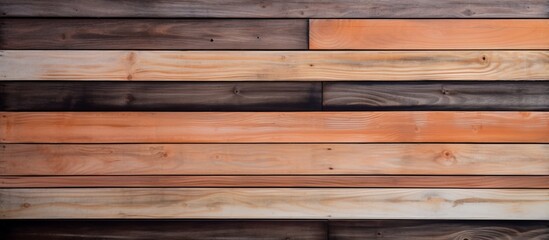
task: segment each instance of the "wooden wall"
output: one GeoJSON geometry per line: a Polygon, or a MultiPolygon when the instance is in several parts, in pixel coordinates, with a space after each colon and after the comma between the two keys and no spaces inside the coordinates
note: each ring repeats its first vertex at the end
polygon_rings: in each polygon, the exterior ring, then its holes
{"type": "Polygon", "coordinates": [[[549,0],[439,0],[333,0],[329,1],[189,0],[0,0],[0,239],[444,239],[549,239],[549,0]]]}

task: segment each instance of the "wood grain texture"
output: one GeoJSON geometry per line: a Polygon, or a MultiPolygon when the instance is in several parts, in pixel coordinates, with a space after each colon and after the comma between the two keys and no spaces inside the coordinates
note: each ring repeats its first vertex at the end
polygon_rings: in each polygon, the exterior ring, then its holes
{"type": "Polygon", "coordinates": [[[192,19],[0,19],[0,49],[88,49],[145,49],[166,50],[189,49],[308,49],[307,21],[298,19],[288,20],[269,19],[265,20],[221,19],[217,20],[207,19],[196,20],[192,19]]]}
{"type": "Polygon", "coordinates": [[[321,109],[322,85],[318,82],[175,82],[42,82],[0,82],[0,109],[7,111],[312,111],[321,109]]]}
{"type": "Polygon", "coordinates": [[[0,188],[51,188],[74,187],[203,187],[302,187],[327,188],[367,188],[371,187],[380,188],[474,188],[509,189],[515,188],[528,189],[549,189],[549,176],[336,176],[272,176],[268,175],[254,176],[186,176],[163,175],[159,176],[42,176],[38,177],[22,176],[0,176],[0,188]]]}
{"type": "Polygon", "coordinates": [[[2,143],[208,143],[293,142],[479,142],[549,143],[549,112],[263,112],[259,113],[255,112],[134,112],[0,112],[0,134],[2,143]]]}
{"type": "Polygon", "coordinates": [[[316,218],[339,219],[462,219],[502,219],[540,220],[549,218],[549,190],[527,189],[454,189],[350,188],[340,189],[324,188],[139,188],[50,188],[46,189],[0,189],[0,218],[7,219],[118,218],[239,218],[246,219],[269,218],[277,219],[300,218],[305,219],[316,218]]]}
{"type": "Polygon", "coordinates": [[[363,174],[450,175],[549,175],[549,144],[2,144],[0,150],[0,175],[149,175],[318,175],[363,174]]]}
{"type": "Polygon", "coordinates": [[[25,220],[23,221],[6,221],[0,222],[0,238],[10,240],[34,240],[38,238],[45,240],[88,240],[92,239],[113,240],[126,239],[149,240],[218,240],[237,239],[282,240],[286,239],[323,240],[327,239],[327,223],[323,221],[248,221],[244,220],[232,221],[211,221],[151,220],[70,220],[52,220],[40,221],[25,220]]]}
{"type": "Polygon", "coordinates": [[[374,239],[399,240],[403,239],[416,240],[445,240],[452,239],[469,240],[477,239],[496,240],[500,239],[525,240],[541,240],[549,238],[549,221],[410,221],[371,220],[367,221],[329,221],[329,239],[345,240],[374,239]]]}
{"type": "Polygon", "coordinates": [[[526,82],[404,82],[400,83],[378,82],[329,82],[323,83],[323,109],[330,110],[460,110],[549,110],[549,82],[526,82]]]}
{"type": "Polygon", "coordinates": [[[41,0],[0,0],[0,10],[3,16],[29,17],[153,17],[168,18],[172,17],[225,18],[376,18],[548,18],[549,6],[546,0],[469,0],[464,3],[460,1],[444,0],[435,1],[427,0],[409,0],[405,1],[393,0],[344,0],[332,1],[302,0],[298,1],[276,0],[265,1],[255,0],[195,0],[187,1],[165,0],[146,1],[134,0],[59,0],[55,1],[41,0]]]}
{"type": "Polygon", "coordinates": [[[0,80],[90,80],[149,81],[153,80],[172,81],[236,81],[249,80],[254,81],[295,80],[311,81],[364,80],[386,80],[390,81],[415,80],[549,80],[549,51],[61,51],[30,51],[7,50],[0,52],[0,80]]]}
{"type": "Polygon", "coordinates": [[[354,20],[342,20],[310,19],[309,43],[310,49],[391,49],[395,50],[404,49],[534,49],[549,49],[549,19],[529,20],[520,19],[508,20],[430,20],[426,19],[418,20],[374,20],[370,19],[354,20]]]}

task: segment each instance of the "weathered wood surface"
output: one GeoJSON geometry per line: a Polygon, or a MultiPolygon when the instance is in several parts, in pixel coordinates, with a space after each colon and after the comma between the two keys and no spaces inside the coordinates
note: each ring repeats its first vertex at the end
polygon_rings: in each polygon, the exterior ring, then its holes
{"type": "Polygon", "coordinates": [[[428,0],[344,0],[332,1],[302,0],[298,1],[276,0],[265,1],[255,0],[197,0],[187,1],[165,0],[146,1],[136,0],[59,0],[55,1],[43,0],[0,0],[0,11],[3,16],[30,17],[144,17],[177,18],[181,17],[206,18],[309,18],[548,18],[549,6],[546,0],[469,0],[465,3],[461,1],[441,0],[436,1],[428,0]]]}
{"type": "Polygon", "coordinates": [[[348,188],[342,189],[330,188],[152,188],[50,188],[46,189],[0,189],[0,219],[25,219],[100,218],[231,218],[254,219],[261,218],[286,219],[290,218],[367,219],[496,219],[536,220],[547,219],[549,215],[549,189],[441,189],[389,188],[348,188]]]}
{"type": "Polygon", "coordinates": [[[386,174],[425,175],[549,175],[549,144],[543,144],[2,144],[0,150],[0,175],[164,175],[335,175],[348,174],[377,175],[386,174]]]}
{"type": "Polygon", "coordinates": [[[0,176],[0,188],[49,188],[72,187],[263,187],[267,188],[274,187],[304,187],[327,188],[355,188],[360,187],[365,188],[369,187],[384,188],[464,188],[473,189],[477,188],[508,189],[516,188],[527,189],[549,189],[549,176],[336,176],[273,176],[269,175],[251,176],[184,176],[162,175],[160,176],[42,176],[38,177],[24,176],[0,176]]]}
{"type": "Polygon", "coordinates": [[[196,20],[192,19],[0,19],[0,49],[127,49],[144,49],[167,50],[190,49],[308,49],[307,21],[298,19],[289,20],[275,19],[256,20],[226,19],[215,20],[209,19],[196,20]]]}
{"type": "Polygon", "coordinates": [[[517,49],[549,49],[549,19],[526,20],[522,19],[506,20],[430,20],[426,19],[418,20],[374,20],[370,19],[352,20],[345,20],[311,19],[310,24],[310,49],[391,49],[395,50],[402,49],[517,49]]]}
{"type": "Polygon", "coordinates": [[[340,240],[352,240],[373,239],[396,240],[406,239],[413,240],[446,240],[450,239],[471,240],[481,239],[494,240],[506,239],[513,240],[541,240],[549,238],[549,221],[438,221],[414,221],[371,220],[367,221],[329,221],[329,239],[340,240]]]}
{"type": "Polygon", "coordinates": [[[176,82],[42,82],[0,82],[0,109],[7,111],[309,111],[321,109],[321,83],[316,82],[176,82]]]}
{"type": "Polygon", "coordinates": [[[92,239],[113,240],[125,239],[154,240],[162,239],[167,240],[225,240],[229,239],[278,240],[284,239],[323,240],[327,239],[327,221],[278,221],[274,220],[266,221],[249,221],[244,220],[232,221],[211,221],[151,220],[63,220],[26,220],[24,221],[6,221],[0,222],[0,238],[8,240],[34,240],[38,239],[51,240],[88,240],[92,239]]]}
{"type": "Polygon", "coordinates": [[[61,50],[43,51],[31,51],[7,50],[0,52],[0,80],[91,80],[148,81],[152,80],[173,81],[234,81],[249,80],[254,81],[293,80],[316,81],[358,80],[391,81],[414,80],[549,80],[549,51],[83,51],[65,51],[61,50]]]}
{"type": "Polygon", "coordinates": [[[404,82],[400,83],[378,82],[329,82],[323,83],[323,109],[330,110],[460,110],[549,110],[549,82],[544,81],[538,82],[526,82],[404,82]]]}
{"type": "Polygon", "coordinates": [[[0,134],[2,143],[206,143],[317,142],[456,142],[472,142],[549,143],[549,112],[366,112],[329,112],[324,112],[0,112],[0,134]]]}

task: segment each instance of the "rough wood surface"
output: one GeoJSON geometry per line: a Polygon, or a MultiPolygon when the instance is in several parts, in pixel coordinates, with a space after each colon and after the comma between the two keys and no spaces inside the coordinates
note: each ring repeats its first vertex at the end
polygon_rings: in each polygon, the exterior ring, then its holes
{"type": "Polygon", "coordinates": [[[549,143],[549,112],[357,112],[327,112],[155,112],[0,112],[0,134],[2,143],[206,143],[317,142],[474,142],[549,143]]]}
{"type": "Polygon", "coordinates": [[[272,176],[268,175],[254,176],[186,176],[162,175],[164,176],[43,176],[39,177],[21,176],[0,176],[0,188],[49,188],[72,187],[266,187],[291,187],[344,188],[366,188],[370,187],[395,188],[466,188],[470,189],[477,188],[508,189],[516,188],[527,189],[549,189],[549,176],[326,176],[272,176]]]}
{"type": "Polygon", "coordinates": [[[522,19],[506,20],[430,20],[426,19],[418,20],[374,20],[370,19],[354,20],[343,20],[311,19],[309,36],[311,49],[428,49],[549,49],[549,19],[526,20],[522,19]]]}
{"type": "Polygon", "coordinates": [[[7,111],[309,111],[321,109],[321,83],[317,82],[84,82],[0,82],[0,109],[7,111]]]}
{"type": "Polygon", "coordinates": [[[307,21],[298,19],[288,20],[271,19],[263,20],[223,19],[218,20],[204,19],[197,20],[191,19],[0,19],[0,49],[7,49],[147,49],[166,50],[189,49],[308,49],[307,21]]]}
{"type": "Polygon", "coordinates": [[[43,51],[33,51],[7,50],[0,52],[0,80],[91,80],[148,81],[152,80],[175,81],[234,81],[249,80],[253,81],[292,80],[323,81],[352,80],[387,80],[391,81],[408,80],[549,80],[549,51],[65,51],[61,50],[43,51]]]}
{"type": "Polygon", "coordinates": [[[428,0],[342,0],[332,1],[302,0],[298,1],[278,0],[263,1],[259,0],[195,0],[187,1],[165,0],[146,1],[136,0],[58,0],[54,1],[44,0],[0,0],[0,11],[3,16],[44,17],[156,17],[167,18],[171,17],[234,18],[339,18],[548,18],[549,6],[546,0],[467,0],[465,5],[463,1],[441,0],[436,1],[428,0]]]}
{"type": "Polygon", "coordinates": [[[383,240],[399,240],[403,239],[414,240],[446,240],[450,239],[469,240],[483,239],[490,240],[498,240],[502,239],[517,240],[541,240],[549,238],[549,221],[409,221],[372,220],[368,221],[329,221],[329,239],[340,240],[385,239],[383,240]]]}
{"type": "Polygon", "coordinates": [[[0,175],[181,175],[316,175],[360,174],[453,175],[549,175],[549,144],[2,144],[0,150],[0,175]]]}
{"type": "Polygon", "coordinates": [[[549,82],[544,81],[538,82],[526,82],[404,82],[400,83],[380,82],[329,82],[323,83],[323,109],[328,110],[485,110],[549,110],[549,82]]]}
{"type": "Polygon", "coordinates": [[[143,240],[225,240],[229,239],[272,240],[297,239],[302,240],[325,240],[327,236],[327,221],[278,221],[274,220],[266,221],[248,221],[244,220],[232,221],[211,221],[151,220],[89,220],[44,220],[6,221],[0,222],[0,238],[8,240],[34,240],[38,239],[51,240],[89,240],[93,239],[110,240],[130,239],[143,240]]]}
{"type": "Polygon", "coordinates": [[[495,219],[537,220],[546,219],[549,215],[549,189],[444,189],[384,188],[348,188],[342,189],[330,188],[152,188],[50,188],[46,189],[0,189],[0,218],[9,219],[114,218],[244,218],[254,219],[261,218],[286,219],[290,218],[365,219],[495,219]]]}

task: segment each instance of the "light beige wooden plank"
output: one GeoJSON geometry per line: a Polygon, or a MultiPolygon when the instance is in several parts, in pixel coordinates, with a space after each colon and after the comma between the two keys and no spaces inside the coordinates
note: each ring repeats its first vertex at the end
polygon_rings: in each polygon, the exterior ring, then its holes
{"type": "Polygon", "coordinates": [[[0,51],[0,80],[101,80],[140,81],[157,80],[180,81],[231,81],[250,80],[261,81],[284,80],[385,80],[389,81],[410,80],[549,80],[549,51],[543,51],[244,51],[66,51],[0,51]]]}
{"type": "Polygon", "coordinates": [[[549,112],[356,112],[329,112],[324,112],[0,112],[0,141],[4,143],[203,143],[314,142],[477,142],[549,143],[549,112]]]}
{"type": "Polygon", "coordinates": [[[0,150],[0,175],[190,175],[224,175],[283,174],[306,175],[317,174],[389,174],[460,175],[549,175],[549,144],[2,144],[0,150]]]}
{"type": "Polygon", "coordinates": [[[62,218],[272,218],[277,219],[281,218],[366,219],[536,219],[549,219],[549,190],[493,189],[404,189],[398,188],[356,189],[339,189],[251,188],[87,188],[65,189],[54,188],[50,189],[0,189],[0,217],[4,219],[45,218],[57,219],[62,218]]]}

